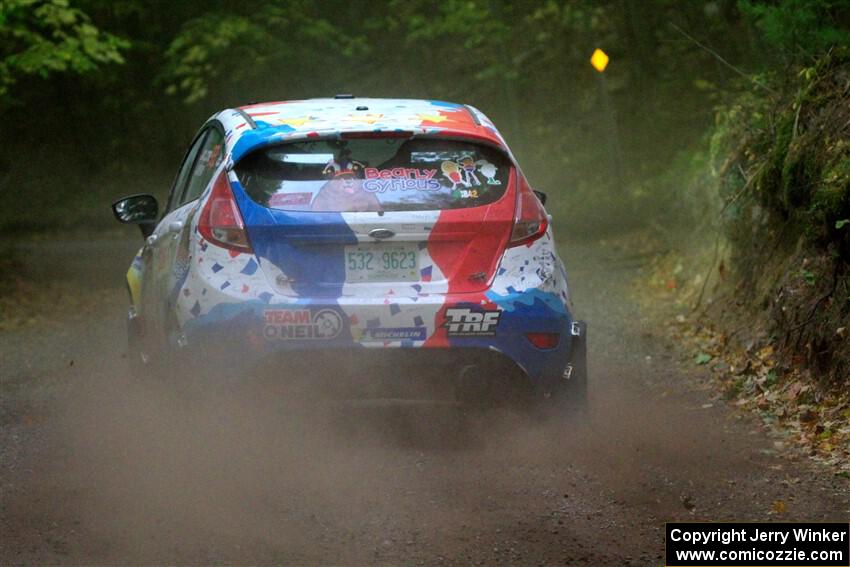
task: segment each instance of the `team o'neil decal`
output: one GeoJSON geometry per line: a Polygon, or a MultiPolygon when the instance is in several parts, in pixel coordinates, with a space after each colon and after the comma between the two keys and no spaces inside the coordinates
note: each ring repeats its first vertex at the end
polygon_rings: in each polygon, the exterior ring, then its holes
{"type": "Polygon", "coordinates": [[[331,309],[323,309],[313,312],[309,309],[267,309],[263,313],[265,323],[263,332],[266,339],[271,340],[330,340],[339,336],[343,328],[343,320],[337,312],[331,309]]]}
{"type": "Polygon", "coordinates": [[[495,336],[495,331],[498,325],[501,313],[500,311],[474,311],[468,308],[447,308],[445,314],[445,320],[443,325],[447,330],[448,337],[488,337],[495,336]]]}

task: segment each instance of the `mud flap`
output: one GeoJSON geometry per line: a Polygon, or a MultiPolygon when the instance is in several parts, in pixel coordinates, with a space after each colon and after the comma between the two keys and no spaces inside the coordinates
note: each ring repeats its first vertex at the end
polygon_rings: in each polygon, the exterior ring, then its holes
{"type": "Polygon", "coordinates": [[[129,368],[132,377],[137,380],[144,380],[148,378],[152,372],[149,356],[144,347],[144,342],[142,324],[135,307],[131,306],[128,311],[127,322],[127,356],[129,368]]]}
{"type": "Polygon", "coordinates": [[[588,379],[587,356],[587,324],[582,321],[575,321],[571,326],[572,342],[570,360],[563,375],[561,385],[556,395],[559,399],[559,406],[565,409],[570,413],[576,413],[585,414],[587,406],[587,385],[588,379]]]}

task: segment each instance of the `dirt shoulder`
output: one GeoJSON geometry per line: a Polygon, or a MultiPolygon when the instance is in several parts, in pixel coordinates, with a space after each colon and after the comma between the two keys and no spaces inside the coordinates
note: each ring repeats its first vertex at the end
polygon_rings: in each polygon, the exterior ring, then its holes
{"type": "Polygon", "coordinates": [[[830,296],[822,291],[829,283],[807,281],[805,270],[791,270],[792,266],[807,266],[814,271],[820,254],[816,250],[801,248],[790,254],[779,253],[758,272],[763,280],[759,299],[728,267],[727,244],[721,243],[719,255],[713,255],[709,246],[671,251],[655,256],[635,283],[637,296],[644,310],[668,339],[679,345],[687,362],[712,376],[711,389],[716,402],[727,405],[759,422],[772,437],[777,448],[795,458],[809,459],[826,466],[828,473],[845,479],[850,478],[850,397],[840,381],[816,364],[818,346],[804,328],[810,324],[819,327],[832,325],[832,333],[845,334],[847,324],[827,313],[817,298],[830,296]]]}

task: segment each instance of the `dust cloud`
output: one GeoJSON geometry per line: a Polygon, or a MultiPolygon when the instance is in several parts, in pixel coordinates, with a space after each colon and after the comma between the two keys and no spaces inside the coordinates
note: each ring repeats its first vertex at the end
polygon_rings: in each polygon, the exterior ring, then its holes
{"type": "MultiPolygon", "coordinates": [[[[443,389],[430,381],[428,361],[367,365],[359,373],[345,372],[351,358],[297,356],[268,373],[209,383],[176,375],[137,381],[128,375],[121,310],[126,300],[118,286],[98,291],[103,301],[80,318],[65,320],[61,345],[21,336],[21,373],[34,376],[11,403],[21,416],[39,404],[38,420],[25,437],[24,458],[3,477],[0,563],[143,564],[528,564],[621,563],[624,557],[642,558],[637,564],[657,564],[663,521],[711,517],[761,518],[774,499],[788,499],[774,463],[760,453],[764,445],[739,422],[724,420],[721,407],[705,408],[706,393],[691,390],[694,383],[657,336],[651,336],[625,289],[633,274],[595,244],[568,242],[565,248],[581,316],[589,320],[589,414],[581,419],[543,419],[509,407],[480,412],[446,402],[443,389]],[[419,386],[412,402],[386,383],[387,374],[404,376],[419,386]],[[52,357],[62,362],[62,371],[23,367],[52,357]]],[[[823,518],[837,507],[813,482],[793,488],[812,518],[823,518]]]]}
{"type": "MultiPolygon", "coordinates": [[[[512,411],[470,414],[453,404],[349,399],[327,385],[330,368],[299,369],[298,385],[290,387],[287,378],[237,381],[205,388],[181,386],[182,377],[166,377],[141,384],[121,372],[93,374],[70,396],[59,427],[70,451],[67,474],[73,485],[97,487],[82,503],[81,526],[118,560],[200,562],[219,560],[241,562],[340,560],[344,563],[370,562],[396,545],[410,545],[410,532],[434,537],[433,529],[450,530],[476,524],[476,490],[486,500],[487,487],[480,484],[482,471],[510,454],[511,461],[519,458],[514,444],[549,443],[545,425],[512,411]],[[319,393],[308,388],[311,380],[325,385],[319,393]],[[425,469],[438,467],[432,476],[425,469]],[[452,501],[463,492],[462,502],[452,501]]],[[[403,370],[415,376],[416,368],[403,370]]]]}
{"type": "MultiPolygon", "coordinates": [[[[347,381],[338,364],[317,365],[314,360],[309,369],[295,364],[290,375],[246,377],[205,387],[182,376],[167,376],[142,382],[128,376],[120,362],[80,374],[58,419],[58,443],[68,449],[63,484],[74,488],[68,502],[77,517],[86,547],[72,551],[72,556],[118,562],[363,563],[431,555],[438,548],[449,557],[462,549],[458,534],[512,528],[514,513],[524,518],[542,493],[574,492],[576,480],[587,483],[587,469],[619,491],[640,492],[641,450],[668,452],[655,458],[674,459],[694,441],[664,426],[665,414],[644,403],[639,410],[605,381],[594,381],[593,396],[602,400],[591,420],[543,419],[510,407],[478,412],[440,400],[441,391],[424,403],[427,393],[420,390],[418,401],[366,399],[331,384],[347,381]]],[[[423,370],[412,365],[394,372],[414,377],[423,370]]]]}

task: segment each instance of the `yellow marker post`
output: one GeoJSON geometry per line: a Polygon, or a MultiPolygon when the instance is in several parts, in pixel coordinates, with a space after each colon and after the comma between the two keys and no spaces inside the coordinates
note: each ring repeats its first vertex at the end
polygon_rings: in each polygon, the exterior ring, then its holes
{"type": "Polygon", "coordinates": [[[608,64],[610,59],[608,55],[601,49],[597,48],[593,53],[590,59],[591,64],[598,72],[602,73],[606,68],[608,64]]]}
{"type": "Polygon", "coordinates": [[[607,129],[608,144],[611,150],[608,154],[611,160],[610,168],[614,173],[621,187],[624,186],[623,163],[623,154],[621,148],[618,128],[613,106],[611,102],[606,83],[604,72],[611,58],[601,49],[597,47],[590,58],[590,63],[598,73],[598,84],[604,119],[607,123],[607,129]]]}

